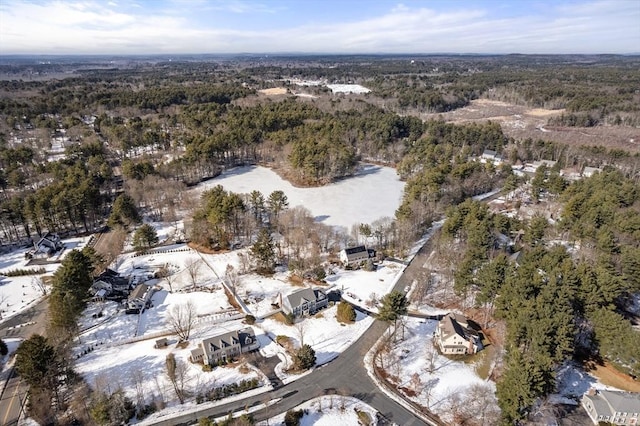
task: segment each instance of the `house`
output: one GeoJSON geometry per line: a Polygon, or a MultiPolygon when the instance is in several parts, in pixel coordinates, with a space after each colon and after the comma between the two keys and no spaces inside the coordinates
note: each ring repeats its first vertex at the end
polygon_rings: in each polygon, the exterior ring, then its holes
{"type": "Polygon", "coordinates": [[[367,249],[364,245],[355,247],[347,248],[341,250],[339,257],[341,261],[344,265],[351,265],[358,264],[369,259],[374,259],[376,256],[376,251],[372,249],[367,249]]]}
{"type": "Polygon", "coordinates": [[[103,298],[109,298],[110,296],[113,298],[118,298],[118,296],[124,297],[130,292],[130,284],[129,279],[121,276],[116,272],[110,269],[106,269],[105,271],[95,278],[90,290],[90,291],[94,298],[102,297],[103,298]]]}
{"type": "Polygon", "coordinates": [[[582,174],[583,177],[588,177],[586,178],[593,176],[594,174],[602,172],[602,169],[594,167],[586,166],[583,171],[582,174]]]}
{"type": "Polygon", "coordinates": [[[551,160],[539,160],[541,161],[536,161],[530,162],[525,164],[525,166],[523,170],[525,172],[531,173],[535,173],[540,166],[545,165],[547,169],[550,169],[554,167],[557,163],[557,161],[551,160]]]}
{"type": "Polygon", "coordinates": [[[582,404],[594,424],[598,425],[601,421],[617,425],[640,425],[640,393],[625,392],[619,391],[590,389],[582,398],[582,404]]]}
{"type": "Polygon", "coordinates": [[[24,255],[28,258],[39,258],[50,257],[57,252],[64,249],[65,245],[57,234],[53,234],[48,232],[43,235],[29,252],[24,255]]]}
{"type": "Polygon", "coordinates": [[[326,294],[323,290],[319,289],[304,288],[296,291],[284,297],[281,304],[282,309],[286,314],[290,314],[295,317],[299,317],[310,314],[314,314],[321,309],[327,307],[328,303],[328,299],[326,294]]]}
{"type": "Polygon", "coordinates": [[[259,349],[260,345],[252,328],[248,327],[243,329],[224,333],[219,335],[204,339],[198,347],[191,351],[190,359],[192,363],[215,364],[229,361],[243,353],[259,349]]]}
{"type": "Polygon", "coordinates": [[[150,302],[152,296],[154,291],[153,287],[146,284],[140,284],[132,291],[127,300],[127,313],[139,313],[143,309],[149,306],[150,302]]]}
{"type": "Polygon", "coordinates": [[[503,160],[502,156],[497,152],[493,150],[485,149],[483,153],[480,158],[480,162],[485,163],[491,163],[497,166],[498,165],[502,164],[503,160]]]}
{"type": "Polygon", "coordinates": [[[478,332],[470,328],[468,321],[464,316],[454,313],[450,313],[441,319],[435,331],[434,335],[435,343],[443,354],[457,355],[474,354],[483,348],[480,336],[478,332]]]}

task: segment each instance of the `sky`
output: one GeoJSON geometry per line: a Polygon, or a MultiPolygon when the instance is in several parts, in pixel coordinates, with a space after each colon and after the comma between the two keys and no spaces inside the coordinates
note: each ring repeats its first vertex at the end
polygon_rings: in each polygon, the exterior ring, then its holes
{"type": "Polygon", "coordinates": [[[389,0],[98,0],[0,0],[0,54],[136,54],[261,53],[492,53],[556,54],[573,53],[640,53],[640,0],[405,0],[401,2],[389,0]]]}

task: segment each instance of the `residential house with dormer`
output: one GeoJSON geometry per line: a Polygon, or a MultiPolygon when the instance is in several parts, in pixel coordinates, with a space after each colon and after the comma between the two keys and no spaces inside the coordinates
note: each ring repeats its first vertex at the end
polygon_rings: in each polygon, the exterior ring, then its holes
{"type": "Polygon", "coordinates": [[[211,365],[230,361],[240,355],[260,348],[260,344],[256,337],[252,328],[248,327],[243,329],[228,332],[211,337],[203,340],[197,348],[191,351],[190,360],[194,363],[201,363],[211,365]]]}
{"type": "Polygon", "coordinates": [[[454,313],[449,313],[441,319],[434,333],[434,342],[443,354],[452,355],[459,355],[474,354],[483,348],[480,334],[470,326],[467,318],[462,315],[454,313]]]}
{"type": "Polygon", "coordinates": [[[302,316],[315,314],[320,309],[327,307],[328,303],[328,299],[326,293],[320,289],[305,288],[296,291],[282,298],[281,306],[284,313],[291,314],[295,317],[302,317],[302,316]]]}
{"type": "Polygon", "coordinates": [[[618,425],[629,425],[631,426],[640,425],[640,393],[608,390],[596,390],[592,388],[582,397],[582,405],[595,425],[603,423],[618,425]]]}

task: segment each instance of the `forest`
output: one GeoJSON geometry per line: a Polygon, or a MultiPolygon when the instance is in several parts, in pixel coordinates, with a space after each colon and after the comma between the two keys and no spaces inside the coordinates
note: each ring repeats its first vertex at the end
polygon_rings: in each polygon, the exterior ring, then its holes
{"type": "MultiPolygon", "coordinates": [[[[68,235],[90,234],[106,227],[134,229],[143,214],[156,220],[173,221],[186,214],[188,240],[207,251],[251,246],[263,272],[285,258],[289,269],[321,279],[323,262],[334,248],[330,241],[354,242],[354,235],[340,237],[301,208],[290,208],[283,192],[236,194],[218,186],[203,192],[199,200],[190,199],[188,188],[239,165],[266,165],[297,186],[321,186],[352,176],[361,162],[392,166],[406,183],[403,199],[393,219],[359,226],[352,234],[374,236],[381,254],[402,258],[435,220],[446,218],[441,235],[457,247],[461,260],[456,266],[453,288],[460,298],[472,297],[476,308],[505,325],[505,361],[496,386],[504,424],[516,424],[528,416],[535,402],[555,391],[555,370],[567,360],[606,360],[626,374],[638,377],[640,336],[626,316],[631,298],[640,292],[640,153],[608,146],[606,139],[573,146],[543,139],[509,137],[500,123],[483,119],[455,123],[424,115],[458,111],[478,99],[563,111],[547,119],[547,126],[635,130],[640,124],[640,58],[632,56],[511,56],[340,57],[204,58],[200,60],[132,60],[134,65],[115,67],[100,61],[65,60],[53,65],[19,60],[0,60],[0,246],[3,251],[32,242],[47,231],[68,235]],[[523,185],[531,186],[534,205],[547,198],[562,205],[561,217],[552,221],[540,214],[524,220],[490,212],[486,204],[469,198],[500,188],[506,193],[523,185]],[[364,85],[372,91],[365,94],[332,93],[324,84],[300,86],[302,80],[364,85]],[[569,180],[560,171],[588,165],[601,166],[603,172],[578,180],[569,180]],[[555,168],[540,167],[534,175],[515,174],[531,161],[556,160],[555,168]],[[499,165],[476,160],[486,150],[497,151],[506,161],[499,165]],[[498,235],[523,235],[514,248],[502,247],[498,235]],[[576,253],[548,241],[559,236],[579,247],[576,253]],[[287,89],[285,95],[268,95],[259,91],[275,87],[287,89]],[[523,253],[516,266],[509,258],[515,250],[523,253]],[[282,244],[272,247],[271,233],[282,237],[282,244]]],[[[86,288],[88,271],[100,262],[93,253],[76,254],[84,269],[66,263],[57,275],[51,304],[58,305],[57,327],[68,330],[84,302],[69,286],[76,274],[86,288]]],[[[148,248],[155,240],[140,233],[139,247],[148,248]]]]}

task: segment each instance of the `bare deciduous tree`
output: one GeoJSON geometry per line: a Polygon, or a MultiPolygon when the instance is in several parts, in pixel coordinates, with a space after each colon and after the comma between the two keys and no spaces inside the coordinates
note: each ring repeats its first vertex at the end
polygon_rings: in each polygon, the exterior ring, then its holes
{"type": "Polygon", "coordinates": [[[306,321],[302,320],[300,321],[294,325],[297,331],[300,343],[301,348],[304,344],[304,337],[306,329],[306,321]]]}
{"type": "Polygon", "coordinates": [[[145,404],[145,394],[144,373],[140,370],[133,370],[131,375],[131,379],[134,385],[136,396],[136,405],[138,410],[144,408],[145,404]]]}
{"type": "Polygon", "coordinates": [[[186,396],[186,385],[188,377],[188,368],[182,360],[176,360],[174,354],[170,353],[166,358],[166,374],[174,389],[176,395],[181,404],[184,403],[186,396]]]}
{"type": "Polygon", "coordinates": [[[184,341],[188,340],[192,329],[195,323],[197,315],[195,304],[190,300],[185,303],[176,305],[168,312],[168,319],[169,325],[179,338],[180,340],[184,341]]]}
{"type": "Polygon", "coordinates": [[[192,258],[187,261],[186,266],[186,270],[193,288],[195,289],[198,285],[198,281],[200,276],[200,270],[202,263],[202,259],[198,258],[192,258]]]}
{"type": "Polygon", "coordinates": [[[175,276],[172,272],[168,265],[168,263],[158,270],[156,274],[157,278],[164,279],[167,283],[169,287],[169,290],[172,294],[173,290],[173,284],[175,280],[175,276]]]}
{"type": "Polygon", "coordinates": [[[422,389],[422,382],[420,377],[418,373],[413,373],[410,380],[410,385],[414,392],[419,393],[422,389]]]}
{"type": "Polygon", "coordinates": [[[234,298],[237,294],[238,286],[240,282],[238,273],[236,269],[230,264],[226,264],[225,275],[226,282],[231,288],[234,298]]]}
{"type": "Polygon", "coordinates": [[[429,374],[433,374],[436,369],[436,362],[438,355],[436,348],[431,344],[426,344],[425,357],[426,365],[425,369],[429,374]]]}
{"type": "Polygon", "coordinates": [[[240,262],[240,274],[244,274],[248,273],[251,269],[251,261],[250,256],[249,256],[245,253],[238,253],[238,257],[240,262]]]}
{"type": "Polygon", "coordinates": [[[5,303],[8,299],[8,295],[1,293],[0,294],[0,320],[4,318],[3,317],[2,313],[4,312],[2,308],[5,303]]]}
{"type": "MultiPolygon", "coordinates": [[[[47,288],[43,281],[40,277],[32,277],[31,282],[31,284],[32,288],[43,296],[47,296],[47,288]]],[[[0,296],[0,305],[2,302],[2,296],[0,296]]]]}

